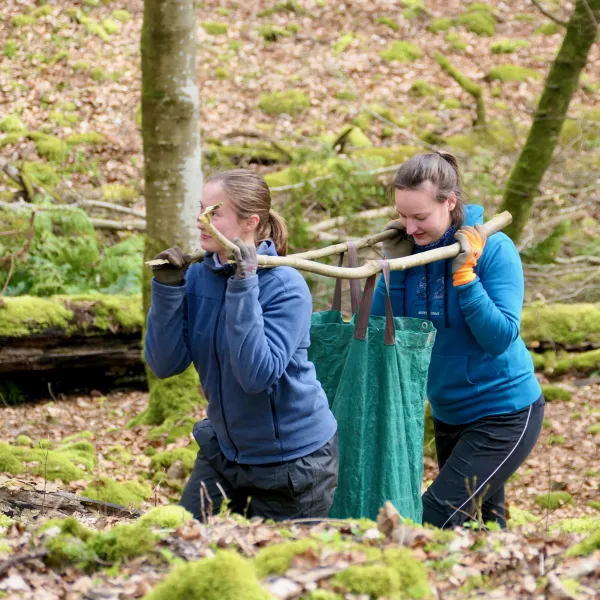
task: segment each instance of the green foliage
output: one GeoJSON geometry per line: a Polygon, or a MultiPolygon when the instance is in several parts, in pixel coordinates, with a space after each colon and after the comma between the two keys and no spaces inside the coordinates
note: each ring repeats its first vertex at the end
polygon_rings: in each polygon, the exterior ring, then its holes
{"type": "Polygon", "coordinates": [[[555,510],[568,503],[571,502],[572,498],[571,494],[563,491],[559,491],[555,492],[549,492],[545,494],[536,496],[535,501],[537,505],[544,509],[551,510],[555,510]]]}
{"type": "Polygon", "coordinates": [[[156,526],[163,528],[176,528],[187,521],[193,518],[192,514],[180,506],[176,505],[163,506],[155,507],[146,512],[139,520],[139,523],[147,527],[156,526]]]}
{"type": "Polygon", "coordinates": [[[285,27],[286,31],[287,31],[292,34],[295,34],[299,33],[302,29],[301,25],[297,23],[287,23],[285,27]]]}
{"type": "Polygon", "coordinates": [[[403,62],[412,62],[422,57],[422,52],[419,47],[412,43],[403,41],[394,41],[390,48],[380,53],[380,56],[385,60],[392,62],[392,61],[403,62]]]}
{"type": "Polygon", "coordinates": [[[0,472],[4,473],[17,474],[22,473],[24,469],[22,462],[15,456],[11,448],[8,444],[0,443],[0,472]]]}
{"type": "Polygon", "coordinates": [[[352,101],[357,99],[357,95],[353,92],[348,90],[342,90],[335,93],[335,98],[339,100],[345,100],[352,101]]]}
{"type": "Polygon", "coordinates": [[[261,110],[267,114],[272,115],[287,114],[293,117],[298,115],[310,107],[310,100],[304,91],[296,89],[290,89],[284,91],[262,94],[259,99],[258,105],[261,110]]]}
{"type": "Polygon", "coordinates": [[[467,30],[479,36],[492,36],[495,34],[496,20],[494,16],[489,11],[487,5],[483,5],[486,9],[477,9],[473,10],[473,6],[465,13],[458,18],[458,24],[465,26],[467,30]]]}
{"type": "Polygon", "coordinates": [[[187,563],[177,567],[170,572],[166,579],[156,586],[148,595],[144,596],[144,600],[272,600],[271,595],[261,587],[252,569],[250,562],[245,560],[235,552],[227,551],[218,551],[215,557],[187,563]]]}
{"type": "Polygon", "coordinates": [[[556,386],[547,384],[543,384],[541,387],[546,402],[552,402],[557,400],[562,402],[566,402],[571,400],[572,394],[567,390],[563,388],[556,386]]]}
{"type": "Polygon", "coordinates": [[[35,135],[35,141],[37,150],[40,156],[44,157],[51,161],[59,163],[65,159],[69,151],[68,146],[65,141],[55,136],[43,134],[35,135]]]}
{"type": "Polygon", "coordinates": [[[522,48],[526,48],[529,46],[529,42],[527,40],[517,39],[501,39],[493,42],[490,47],[493,53],[497,54],[506,53],[512,53],[522,48]]]}
{"type": "Polygon", "coordinates": [[[13,59],[17,52],[17,41],[14,39],[7,39],[4,45],[3,53],[6,58],[13,59]]]}
{"type": "Polygon", "coordinates": [[[537,28],[535,32],[536,34],[547,35],[547,36],[554,35],[561,32],[561,28],[559,24],[553,21],[548,21],[537,28]]]}
{"type": "Polygon", "coordinates": [[[224,23],[216,22],[202,22],[201,25],[204,30],[210,35],[223,35],[227,33],[228,29],[228,25],[224,23]]]}
{"type": "Polygon", "coordinates": [[[571,225],[570,220],[564,220],[559,223],[548,236],[530,248],[522,252],[521,255],[526,262],[531,262],[539,264],[549,264],[553,263],[560,252],[562,238],[570,231],[571,225]]]}
{"type": "Polygon", "coordinates": [[[491,81],[496,80],[505,82],[510,81],[526,81],[529,79],[540,79],[541,75],[538,71],[517,65],[501,65],[492,68],[486,78],[491,81]]]}
{"type": "Polygon", "coordinates": [[[381,16],[376,18],[376,22],[385,25],[394,31],[397,31],[399,28],[397,21],[387,16],[381,16]]]}
{"type": "Polygon", "coordinates": [[[135,294],[141,291],[142,280],[144,237],[139,235],[134,235],[118,243],[104,249],[96,265],[92,276],[96,281],[97,288],[100,292],[108,294],[135,294]]]}
{"type": "Polygon", "coordinates": [[[226,69],[222,68],[216,68],[214,74],[215,78],[219,80],[226,80],[230,77],[226,69]]]}
{"type": "Polygon", "coordinates": [[[25,131],[25,126],[19,117],[15,115],[6,115],[0,122],[0,131],[7,133],[14,132],[18,132],[25,131]]]}
{"type": "MultiPolygon", "coordinates": [[[[383,560],[398,576],[399,580],[400,590],[403,597],[414,598],[419,599],[429,597],[431,593],[428,581],[428,576],[426,567],[419,561],[413,557],[411,551],[405,548],[387,548],[383,554],[383,560]]],[[[453,539],[454,533],[452,536],[444,535],[453,532],[439,532],[438,537],[439,543],[448,543],[453,539]]]]}
{"type": "Polygon", "coordinates": [[[430,32],[435,33],[440,32],[444,32],[450,29],[454,23],[454,19],[448,18],[443,17],[441,18],[434,18],[428,26],[427,28],[430,32]]]}
{"type": "Polygon", "coordinates": [[[83,491],[83,495],[96,500],[117,504],[126,507],[132,506],[138,508],[140,504],[149,498],[152,492],[149,487],[133,481],[117,482],[107,477],[101,476],[95,480],[83,491]]]}
{"type": "Polygon", "coordinates": [[[600,423],[596,423],[592,425],[591,425],[588,430],[590,434],[595,435],[599,433],[600,433],[600,423]]]}

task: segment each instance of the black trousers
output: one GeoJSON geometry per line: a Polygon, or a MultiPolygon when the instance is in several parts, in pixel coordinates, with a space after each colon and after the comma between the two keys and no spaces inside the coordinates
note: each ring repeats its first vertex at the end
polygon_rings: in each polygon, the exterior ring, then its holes
{"type": "Polygon", "coordinates": [[[537,442],[542,426],[545,402],[542,395],[535,403],[525,409],[508,414],[487,417],[465,425],[449,425],[434,419],[435,437],[439,469],[439,474],[423,496],[423,523],[429,523],[440,528],[449,528],[461,525],[467,520],[480,518],[485,522],[497,522],[502,527],[506,527],[504,484],[528,456],[537,442]]]}
{"type": "MultiPolygon", "coordinates": [[[[213,515],[219,512],[223,499],[223,494],[217,484],[219,484],[229,501],[228,509],[251,518],[257,516],[278,521],[296,518],[317,518],[326,517],[332,504],[338,478],[338,445],[337,434],[321,448],[309,455],[291,461],[258,465],[241,464],[228,460],[221,451],[214,429],[210,420],[206,419],[195,426],[194,433],[200,447],[193,470],[185,487],[179,504],[192,513],[196,519],[203,520],[201,498],[203,481],[211,501],[213,515]]],[[[209,513],[208,500],[205,495],[204,500],[204,512],[209,513]]]]}

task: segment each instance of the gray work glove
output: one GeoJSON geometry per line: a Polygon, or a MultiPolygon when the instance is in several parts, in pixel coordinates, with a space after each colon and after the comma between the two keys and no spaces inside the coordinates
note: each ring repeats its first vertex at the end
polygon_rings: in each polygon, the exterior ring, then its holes
{"type": "Polygon", "coordinates": [[[256,275],[258,267],[258,260],[255,244],[247,245],[238,238],[234,238],[233,243],[238,247],[233,251],[236,263],[235,279],[237,280],[246,279],[255,275],[256,275]]]}
{"type": "Polygon", "coordinates": [[[156,281],[164,285],[177,286],[181,285],[184,280],[185,273],[190,264],[190,256],[183,253],[179,247],[172,247],[158,254],[155,258],[160,259],[169,260],[167,264],[153,266],[152,269],[156,281]]]}
{"type": "Polygon", "coordinates": [[[412,254],[415,245],[413,237],[408,235],[405,227],[400,220],[395,220],[390,222],[385,226],[384,231],[392,229],[397,230],[397,235],[383,241],[382,243],[384,258],[389,259],[394,259],[409,256],[412,254]]]}

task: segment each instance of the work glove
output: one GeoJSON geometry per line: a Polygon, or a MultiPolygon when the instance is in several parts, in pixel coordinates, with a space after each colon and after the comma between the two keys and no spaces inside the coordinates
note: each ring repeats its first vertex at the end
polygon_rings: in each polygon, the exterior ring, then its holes
{"type": "Polygon", "coordinates": [[[400,220],[395,220],[390,222],[385,226],[384,231],[392,229],[397,230],[397,235],[383,241],[382,243],[384,259],[394,259],[409,256],[412,254],[415,245],[413,237],[408,235],[405,227],[400,220]]]}
{"type": "Polygon", "coordinates": [[[233,252],[235,257],[236,267],[234,279],[239,280],[246,279],[256,275],[258,267],[258,259],[255,245],[253,244],[247,245],[238,238],[234,238],[233,242],[237,247],[233,252]]]}
{"type": "Polygon", "coordinates": [[[171,286],[178,286],[182,284],[184,280],[185,273],[190,264],[190,256],[183,253],[179,247],[172,247],[158,254],[155,258],[158,259],[168,260],[168,264],[156,265],[152,267],[154,277],[158,283],[171,286]]]}
{"type": "Polygon", "coordinates": [[[453,283],[455,287],[464,285],[473,281],[476,277],[474,269],[483,251],[487,239],[487,235],[481,225],[476,224],[475,228],[468,226],[463,227],[456,232],[455,237],[460,245],[461,249],[458,255],[454,258],[452,263],[453,283]]]}

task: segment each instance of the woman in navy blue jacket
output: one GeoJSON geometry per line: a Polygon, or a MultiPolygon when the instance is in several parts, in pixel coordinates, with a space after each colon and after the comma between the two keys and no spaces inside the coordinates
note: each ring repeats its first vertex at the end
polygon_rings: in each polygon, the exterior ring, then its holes
{"type": "MultiPolygon", "coordinates": [[[[391,272],[390,295],[394,315],[431,320],[437,329],[428,378],[428,398],[432,407],[439,474],[423,496],[423,522],[440,527],[453,527],[472,517],[505,525],[504,484],[530,453],[538,438],[543,419],[544,403],[531,358],[519,333],[524,291],[524,279],[520,257],[512,241],[502,232],[487,238],[482,228],[484,209],[475,205],[464,205],[457,164],[453,156],[439,152],[414,156],[401,166],[393,181],[395,205],[400,218],[387,225],[399,234],[383,244],[385,258],[398,258],[459,242],[462,250],[456,258],[402,271],[391,272]]],[[[381,277],[373,301],[373,314],[384,315],[385,283],[381,277]]]]}
{"type": "Polygon", "coordinates": [[[201,209],[223,203],[212,215],[211,223],[238,246],[235,267],[228,263],[228,252],[199,225],[202,248],[207,251],[204,261],[192,265],[177,247],[157,255],[170,263],[155,268],[145,344],[145,357],[152,371],[162,379],[182,372],[193,362],[208,402],[207,418],[195,425],[193,433],[200,448],[192,474],[184,490],[180,504],[201,519],[200,500],[203,481],[218,512],[224,490],[233,511],[278,520],[290,518],[327,516],[337,484],[338,457],[336,423],[314,369],[307,355],[312,304],[311,294],[302,276],[289,266],[258,270],[257,254],[273,255],[287,253],[287,234],[285,224],[270,208],[271,198],[268,186],[261,176],[242,169],[216,174],[205,184],[201,209]]]}

